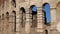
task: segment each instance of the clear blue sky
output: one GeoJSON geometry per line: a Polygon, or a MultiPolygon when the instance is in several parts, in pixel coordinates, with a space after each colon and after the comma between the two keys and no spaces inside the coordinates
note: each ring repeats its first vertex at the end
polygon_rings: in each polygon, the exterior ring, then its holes
{"type": "Polygon", "coordinates": [[[32,9],[33,11],[37,11],[37,7],[35,5],[32,9]]]}
{"type": "Polygon", "coordinates": [[[44,6],[44,10],[46,13],[47,23],[51,21],[50,14],[50,6],[51,5],[47,4],[44,6]]]}
{"type": "MultiPolygon", "coordinates": [[[[49,4],[45,4],[44,9],[44,10],[46,13],[47,23],[51,21],[50,14],[50,5],[49,4]]],[[[31,9],[34,11],[38,10],[37,9],[37,7],[35,6],[31,9]]]]}

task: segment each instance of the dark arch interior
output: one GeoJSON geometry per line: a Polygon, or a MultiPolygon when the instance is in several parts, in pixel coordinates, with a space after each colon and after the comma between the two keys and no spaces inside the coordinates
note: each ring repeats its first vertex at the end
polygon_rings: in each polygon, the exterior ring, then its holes
{"type": "Polygon", "coordinates": [[[15,17],[16,19],[16,12],[14,11],[12,11],[12,13],[15,17]]]}
{"type": "Polygon", "coordinates": [[[14,19],[14,32],[16,32],[16,12],[14,11],[12,11],[14,19]]]}
{"type": "Polygon", "coordinates": [[[48,30],[45,30],[45,34],[48,34],[48,30]]]}
{"type": "Polygon", "coordinates": [[[15,2],[17,1],[13,0],[11,1],[15,2]]]}
{"type": "Polygon", "coordinates": [[[9,21],[9,14],[10,13],[6,12],[6,17],[9,21]]]}
{"type": "Polygon", "coordinates": [[[4,14],[2,14],[2,20],[4,20],[4,14]]]}
{"type": "Polygon", "coordinates": [[[15,5],[14,7],[16,8],[16,0],[12,0],[15,5]]]}
{"type": "Polygon", "coordinates": [[[9,16],[9,14],[10,13],[6,12],[6,15],[9,16]]]}
{"type": "Polygon", "coordinates": [[[30,9],[32,11],[32,26],[30,27],[34,28],[37,27],[37,7],[35,5],[30,6],[30,9]],[[34,9],[34,10],[31,9],[34,9]],[[36,7],[34,8],[34,7],[36,7]],[[34,11],[35,10],[35,11],[34,11]]]}
{"type": "Polygon", "coordinates": [[[12,13],[16,14],[15,10],[14,12],[13,10],[12,13]]]}
{"type": "Polygon", "coordinates": [[[24,13],[25,13],[25,9],[22,7],[19,9],[24,13]]]}
{"type": "Polygon", "coordinates": [[[5,14],[10,14],[8,12],[5,14]]]}
{"type": "Polygon", "coordinates": [[[22,7],[21,6],[20,11],[22,11],[22,20],[21,18],[22,22],[21,23],[23,29],[25,26],[25,17],[26,19],[25,15],[26,13],[24,7],[22,7]]]}
{"type": "Polygon", "coordinates": [[[33,12],[32,8],[37,6],[33,5],[29,8],[32,10],[32,15],[38,14],[37,13],[37,7],[35,12],[34,10],[33,12]]]}
{"type": "Polygon", "coordinates": [[[4,14],[1,15],[4,16],[4,14]]]}
{"type": "Polygon", "coordinates": [[[60,3],[60,2],[58,2],[57,7],[60,3]]]}

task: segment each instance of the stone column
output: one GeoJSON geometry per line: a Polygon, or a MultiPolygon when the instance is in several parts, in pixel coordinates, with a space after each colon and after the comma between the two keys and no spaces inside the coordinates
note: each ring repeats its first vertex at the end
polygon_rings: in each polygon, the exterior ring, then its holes
{"type": "MultiPolygon", "coordinates": [[[[2,14],[1,15],[1,34],[3,33],[3,25],[2,14]]],[[[1,6],[1,11],[0,12],[4,11],[3,10],[2,5],[1,6]]]]}
{"type": "Polygon", "coordinates": [[[43,27],[43,17],[42,8],[39,8],[38,6],[37,11],[37,32],[40,34],[41,31],[41,34],[42,34],[43,30],[44,30],[43,27]]]}
{"type": "Polygon", "coordinates": [[[30,33],[31,21],[31,15],[32,17],[30,10],[28,9],[26,9],[26,21],[25,28],[25,32],[28,34],[30,33]]]}
{"type": "Polygon", "coordinates": [[[18,12],[16,12],[16,34],[21,34],[21,16],[20,11],[18,12]]]}
{"type": "Polygon", "coordinates": [[[21,33],[22,25],[22,18],[23,14],[22,16],[22,10],[19,11],[19,17],[20,27],[20,31],[21,33]]]}
{"type": "Polygon", "coordinates": [[[7,15],[6,13],[5,18],[4,23],[5,21],[4,25],[5,31],[4,29],[4,34],[8,34],[8,32],[9,28],[8,30],[9,24],[9,19],[7,15]]]}
{"type": "Polygon", "coordinates": [[[56,20],[57,22],[56,17],[56,8],[51,8],[51,12],[50,10],[51,14],[51,29],[55,28],[55,27],[57,24],[56,20]]]}
{"type": "Polygon", "coordinates": [[[7,27],[7,34],[9,34],[9,15],[10,14],[6,15],[7,27]]]}
{"type": "Polygon", "coordinates": [[[13,34],[13,16],[11,14],[9,17],[9,34],[13,34]]]}

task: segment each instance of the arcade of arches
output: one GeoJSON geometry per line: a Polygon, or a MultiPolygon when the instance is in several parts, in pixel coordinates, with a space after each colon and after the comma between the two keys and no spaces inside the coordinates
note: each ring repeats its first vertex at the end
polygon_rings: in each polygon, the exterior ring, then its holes
{"type": "MultiPolygon", "coordinates": [[[[60,26],[60,2],[57,4],[56,8],[51,8],[51,5],[49,3],[45,3],[42,5],[42,7],[37,7],[37,5],[31,5],[28,9],[22,6],[22,7],[19,8],[19,11],[17,12],[16,10],[18,9],[15,9],[10,12],[8,10],[6,13],[3,12],[3,13],[1,13],[1,15],[0,15],[0,34],[60,34],[60,28],[59,27],[60,26]],[[51,10],[56,10],[56,13],[54,14],[53,15],[51,14],[51,10]],[[57,23],[54,22],[54,19],[55,17],[53,17],[53,19],[52,18],[51,16],[54,16],[56,14],[56,21],[57,23]],[[17,18],[18,16],[19,18],[17,18]],[[51,20],[53,20],[53,22],[51,20]],[[55,23],[55,25],[53,23],[55,23]],[[56,27],[56,25],[58,26],[56,27]],[[18,14],[18,15],[17,15],[18,14]],[[58,24],[57,24],[58,23],[58,24]],[[53,25],[52,25],[53,24],[53,25]]],[[[11,2],[12,3],[12,8],[14,6],[14,8],[16,8],[18,6],[16,5],[16,1],[15,0],[13,0],[13,2],[11,2]]],[[[10,8],[11,9],[11,8],[10,8]]],[[[2,10],[3,11],[3,10],[2,10]]]]}

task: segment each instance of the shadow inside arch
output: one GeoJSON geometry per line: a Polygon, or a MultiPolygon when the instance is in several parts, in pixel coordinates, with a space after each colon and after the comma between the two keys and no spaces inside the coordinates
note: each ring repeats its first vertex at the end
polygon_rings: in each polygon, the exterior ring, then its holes
{"type": "Polygon", "coordinates": [[[48,30],[46,28],[45,33],[46,34],[48,34],[48,30]]]}

